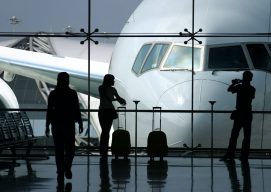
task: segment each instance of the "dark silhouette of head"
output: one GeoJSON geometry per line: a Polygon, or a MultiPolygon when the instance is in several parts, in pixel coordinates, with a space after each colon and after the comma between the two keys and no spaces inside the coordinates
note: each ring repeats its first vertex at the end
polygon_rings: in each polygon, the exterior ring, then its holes
{"type": "Polygon", "coordinates": [[[114,85],[114,81],[115,77],[111,74],[107,74],[104,76],[103,83],[102,85],[105,86],[110,86],[114,85]]]}
{"type": "Polygon", "coordinates": [[[58,74],[57,81],[57,87],[60,88],[67,88],[69,85],[69,74],[65,72],[61,72],[58,74]]]}
{"type": "Polygon", "coordinates": [[[253,73],[249,71],[245,71],[243,74],[243,81],[242,79],[243,83],[250,83],[248,82],[252,81],[253,75],[253,73]]]}

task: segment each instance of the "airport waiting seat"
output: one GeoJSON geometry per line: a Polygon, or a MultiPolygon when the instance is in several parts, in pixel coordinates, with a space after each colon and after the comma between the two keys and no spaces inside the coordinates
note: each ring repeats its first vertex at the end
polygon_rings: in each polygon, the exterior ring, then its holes
{"type": "Polygon", "coordinates": [[[28,117],[26,113],[27,112],[22,111],[24,112],[20,112],[19,114],[24,127],[24,129],[26,133],[27,137],[30,141],[32,139],[36,140],[35,136],[34,135],[32,126],[28,117]]]}
{"type": "Polygon", "coordinates": [[[3,146],[11,144],[13,141],[10,130],[9,131],[9,126],[7,125],[6,120],[5,113],[0,113],[0,125],[1,141],[1,145],[0,147],[4,147],[3,146]]]}
{"type": "Polygon", "coordinates": [[[21,146],[19,147],[26,146],[27,148],[26,155],[29,155],[32,147],[37,138],[34,136],[32,127],[26,113],[24,112],[15,112],[11,113],[5,112],[1,112],[0,115],[0,149],[9,149],[11,150],[13,155],[16,155],[16,146],[21,146]]]}

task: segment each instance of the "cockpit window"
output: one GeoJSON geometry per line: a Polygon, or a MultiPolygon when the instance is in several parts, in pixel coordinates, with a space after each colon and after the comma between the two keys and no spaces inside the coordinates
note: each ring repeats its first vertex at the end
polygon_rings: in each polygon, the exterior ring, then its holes
{"type": "Polygon", "coordinates": [[[242,48],[241,45],[237,45],[235,46],[217,47],[209,49],[209,57],[208,68],[213,69],[224,69],[245,68],[249,68],[242,48]]]}
{"type": "Polygon", "coordinates": [[[145,62],[141,72],[143,73],[144,72],[148,70],[153,69],[159,67],[160,64],[169,46],[169,44],[158,43],[154,45],[145,62]]]}
{"type": "Polygon", "coordinates": [[[143,63],[147,54],[148,53],[151,46],[151,44],[146,44],[144,45],[143,45],[138,54],[135,61],[133,66],[132,69],[136,74],[139,74],[143,63]]]}
{"type": "Polygon", "coordinates": [[[262,44],[248,44],[247,47],[248,50],[252,61],[255,68],[258,69],[262,69],[271,71],[271,60],[269,55],[264,45],[262,44]]]}
{"type": "MultiPolygon", "coordinates": [[[[170,69],[186,69],[191,70],[192,68],[192,48],[190,47],[180,46],[175,44],[170,52],[168,57],[164,64],[163,68],[170,69]]],[[[194,68],[196,69],[200,67],[200,57],[201,49],[199,48],[194,48],[194,68]]]]}

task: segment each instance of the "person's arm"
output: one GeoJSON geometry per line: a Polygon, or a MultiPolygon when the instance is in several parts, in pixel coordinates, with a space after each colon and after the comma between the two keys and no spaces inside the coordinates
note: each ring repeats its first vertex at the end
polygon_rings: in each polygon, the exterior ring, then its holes
{"type": "Polygon", "coordinates": [[[78,96],[76,92],[75,93],[75,98],[76,110],[77,108],[76,113],[76,121],[78,122],[79,126],[79,133],[82,133],[83,131],[83,125],[81,116],[81,112],[80,109],[78,96]]]}
{"type": "Polygon", "coordinates": [[[238,86],[240,82],[241,81],[237,79],[233,79],[235,80],[232,80],[232,84],[228,87],[227,91],[229,92],[236,93],[238,89],[239,86],[238,86]]]}
{"type": "Polygon", "coordinates": [[[124,99],[121,97],[119,95],[116,89],[114,88],[113,87],[114,91],[114,96],[118,102],[122,105],[126,105],[126,103],[125,99],[124,99]]]}

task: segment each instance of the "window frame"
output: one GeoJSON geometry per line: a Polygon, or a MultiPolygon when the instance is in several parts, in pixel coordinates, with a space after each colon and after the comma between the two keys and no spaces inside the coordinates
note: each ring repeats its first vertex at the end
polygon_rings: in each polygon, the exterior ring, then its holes
{"type": "Polygon", "coordinates": [[[136,76],[139,76],[143,73],[141,72],[144,65],[146,61],[147,57],[151,51],[154,45],[154,43],[152,42],[147,42],[149,43],[144,43],[140,48],[133,62],[133,64],[131,70],[136,76]],[[146,54],[144,60],[143,58],[143,62],[142,62],[140,67],[139,68],[138,73],[136,73],[133,69],[137,58],[140,52],[145,45],[150,45],[150,47],[146,54]]]}
{"type": "Polygon", "coordinates": [[[269,48],[268,44],[269,45],[271,46],[271,42],[247,42],[244,44],[244,48],[245,48],[248,55],[248,58],[251,63],[251,69],[256,70],[261,70],[267,72],[269,72],[270,74],[271,70],[264,69],[260,68],[255,68],[255,66],[249,53],[249,51],[247,47],[247,45],[251,45],[256,44],[254,45],[261,44],[265,47],[265,48],[271,60],[271,47],[269,48]]]}
{"type": "MultiPolygon", "coordinates": [[[[171,52],[174,46],[179,46],[192,48],[192,45],[190,44],[174,43],[172,43],[167,53],[164,57],[163,62],[162,60],[160,67],[161,65],[160,70],[163,71],[192,71],[192,69],[188,69],[172,68],[164,67],[165,62],[169,56],[169,55],[171,52]]],[[[204,53],[205,51],[204,46],[200,45],[194,45],[194,48],[199,48],[200,50],[200,59],[199,68],[195,69],[194,67],[194,71],[202,71],[203,67],[203,63],[204,53]]]]}
{"type": "Polygon", "coordinates": [[[249,70],[254,69],[253,65],[251,60],[247,49],[246,48],[246,44],[248,43],[228,43],[226,44],[221,44],[207,45],[205,49],[205,55],[206,55],[204,63],[204,70],[207,71],[232,71],[245,70],[249,70]],[[247,62],[248,68],[214,68],[210,68],[209,65],[209,57],[210,49],[213,48],[227,47],[231,47],[232,46],[240,46],[242,48],[245,58],[247,62]]]}
{"type": "Polygon", "coordinates": [[[164,62],[164,60],[168,53],[171,48],[172,44],[172,42],[164,41],[149,41],[151,42],[147,42],[142,45],[138,51],[137,55],[134,60],[133,63],[132,67],[131,68],[132,73],[137,76],[140,76],[145,73],[150,71],[159,69],[159,71],[164,62]],[[142,73],[143,66],[144,66],[149,55],[156,44],[167,44],[169,46],[166,51],[158,67],[149,69],[143,72],[142,73]],[[149,45],[147,44],[151,44],[151,45],[142,63],[140,67],[139,73],[137,74],[133,69],[133,67],[140,51],[142,49],[144,45],[149,45]]]}

